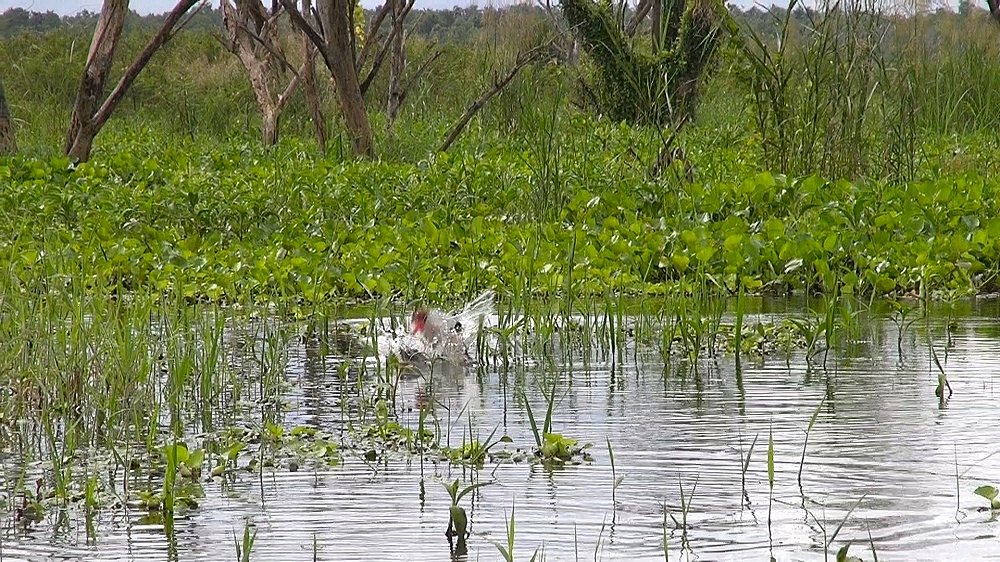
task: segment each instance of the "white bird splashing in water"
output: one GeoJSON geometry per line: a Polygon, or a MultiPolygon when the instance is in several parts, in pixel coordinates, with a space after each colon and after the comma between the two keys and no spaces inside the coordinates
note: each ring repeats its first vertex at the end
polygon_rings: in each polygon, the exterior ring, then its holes
{"type": "Polygon", "coordinates": [[[392,351],[403,360],[421,359],[432,360],[443,360],[456,364],[465,364],[470,358],[470,349],[474,348],[480,331],[485,323],[495,314],[495,295],[493,291],[486,291],[458,311],[447,313],[439,310],[420,307],[411,316],[409,333],[397,340],[392,351]]]}

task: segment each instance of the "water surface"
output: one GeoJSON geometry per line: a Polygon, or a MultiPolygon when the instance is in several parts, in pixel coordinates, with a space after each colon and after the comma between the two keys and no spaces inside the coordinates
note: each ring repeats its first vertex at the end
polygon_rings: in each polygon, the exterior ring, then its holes
{"type": "MultiPolygon", "coordinates": [[[[515,558],[525,560],[537,549],[549,560],[664,560],[665,548],[670,560],[818,560],[850,541],[853,553],[871,561],[872,543],[880,560],[1000,559],[1000,523],[977,509],[987,503],[972,492],[978,485],[1000,483],[996,398],[1000,328],[996,300],[961,304],[948,341],[949,318],[942,312],[912,325],[904,334],[901,357],[897,348],[897,325],[884,317],[867,317],[849,341],[828,356],[825,367],[807,364],[803,350],[745,359],[739,372],[731,356],[704,357],[695,366],[677,356],[665,362],[657,344],[628,342],[621,353],[557,353],[549,360],[536,356],[505,373],[498,363],[467,373],[433,374],[433,393],[426,378],[409,378],[400,383],[397,407],[400,423],[416,427],[416,406],[430,396],[442,426],[441,440],[459,445],[470,424],[481,440],[496,428],[514,441],[505,448],[530,447],[534,441],[526,412],[514,396],[523,387],[539,416],[545,411],[538,380],[557,380],[560,392],[552,422],[554,431],[592,444],[593,462],[554,467],[525,463],[488,463],[474,478],[494,482],[462,501],[472,516],[467,560],[498,560],[495,542],[506,543],[505,518],[515,515],[515,558]],[[929,343],[942,361],[955,394],[944,402],[934,395],[937,378],[929,343]],[[768,434],[774,439],[775,485],[769,491],[766,458],[768,434]],[[806,426],[822,400],[819,411],[798,479],[806,426]],[[607,440],[614,448],[615,474],[623,479],[615,491],[607,440]],[[757,439],[744,476],[740,459],[757,439]],[[826,543],[843,520],[843,527],[829,548],[826,543]]],[[[172,542],[158,525],[144,525],[137,510],[111,512],[97,517],[95,540],[90,542],[77,515],[59,523],[53,515],[30,529],[8,523],[3,532],[2,560],[234,560],[234,542],[250,519],[257,531],[253,560],[448,560],[451,555],[445,536],[449,499],[441,481],[473,479],[470,468],[391,455],[372,463],[359,451],[345,451],[341,466],[292,472],[282,468],[241,476],[229,485],[207,481],[201,506],[178,519],[172,542]]],[[[297,338],[289,342],[285,426],[312,425],[347,437],[338,366],[347,359],[334,352],[324,355],[312,340],[297,338]]],[[[804,314],[800,303],[764,302],[751,320],[774,321],[804,314]]]]}

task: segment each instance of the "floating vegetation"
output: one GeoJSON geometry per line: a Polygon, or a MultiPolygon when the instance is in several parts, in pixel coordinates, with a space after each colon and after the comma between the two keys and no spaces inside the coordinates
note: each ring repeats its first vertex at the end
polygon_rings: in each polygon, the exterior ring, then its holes
{"type": "Polygon", "coordinates": [[[975,494],[987,500],[990,504],[988,508],[984,508],[992,511],[996,511],[1000,510],[1000,492],[994,485],[981,485],[974,490],[975,494]]]}

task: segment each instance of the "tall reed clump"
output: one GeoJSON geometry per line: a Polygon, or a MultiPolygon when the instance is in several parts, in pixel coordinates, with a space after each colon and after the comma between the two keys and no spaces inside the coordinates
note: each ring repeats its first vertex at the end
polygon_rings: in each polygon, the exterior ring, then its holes
{"type": "Polygon", "coordinates": [[[926,130],[941,134],[995,131],[1000,124],[1000,71],[995,62],[1000,55],[996,24],[984,10],[967,10],[958,14],[950,12],[921,13],[896,23],[893,50],[896,65],[909,71],[907,78],[913,87],[918,125],[926,130]]]}
{"type": "Polygon", "coordinates": [[[693,113],[697,101],[698,87],[720,42],[722,28],[733,25],[721,2],[714,0],[692,0],[673,3],[675,8],[666,11],[657,43],[664,45],[662,50],[655,47],[649,52],[644,52],[637,41],[633,41],[625,31],[625,6],[612,3],[599,3],[592,0],[562,0],[562,13],[580,41],[582,49],[593,59],[596,72],[593,80],[584,87],[585,98],[598,111],[617,121],[663,125],[680,123],[693,113]]]}
{"type": "Polygon", "coordinates": [[[915,124],[912,118],[912,91],[899,87],[907,81],[906,73],[893,66],[888,51],[891,23],[876,0],[840,0],[825,3],[817,10],[801,7],[799,1],[793,0],[786,10],[771,9],[779,31],[776,41],[751,28],[746,28],[742,51],[748,64],[745,79],[749,88],[754,119],[766,166],[786,174],[806,175],[818,172],[828,177],[855,178],[896,174],[903,180],[912,172],[915,150],[914,144],[915,124]]]}

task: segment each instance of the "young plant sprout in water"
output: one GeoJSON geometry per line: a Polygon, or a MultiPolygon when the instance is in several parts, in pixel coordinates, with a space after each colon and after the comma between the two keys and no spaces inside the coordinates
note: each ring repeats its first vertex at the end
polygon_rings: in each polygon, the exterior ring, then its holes
{"type": "Polygon", "coordinates": [[[492,484],[494,482],[483,482],[472,484],[459,491],[459,480],[457,479],[450,484],[441,483],[449,493],[451,500],[451,504],[449,508],[449,518],[448,527],[445,534],[447,538],[455,556],[463,556],[468,553],[466,541],[469,534],[468,527],[468,517],[464,508],[459,505],[460,500],[466,495],[479,488],[492,484]],[[457,543],[453,545],[452,540],[457,537],[457,543]]]}
{"type": "Polygon", "coordinates": [[[994,511],[1000,511],[1000,491],[995,487],[991,485],[983,485],[978,487],[974,491],[975,494],[980,496],[990,502],[989,510],[994,511]]]}

